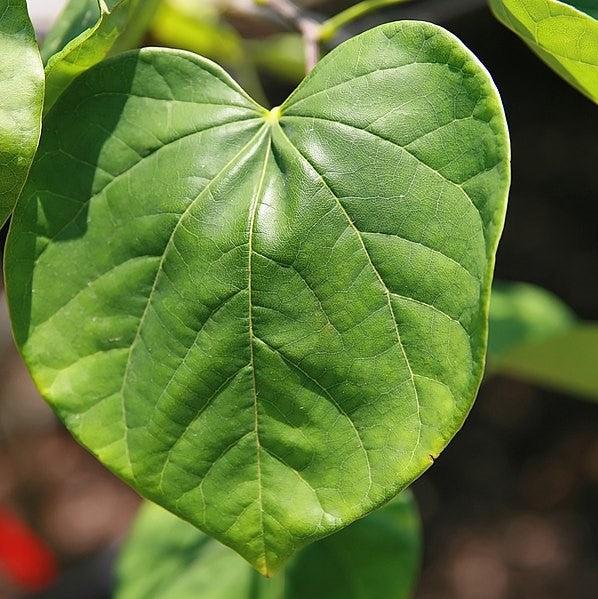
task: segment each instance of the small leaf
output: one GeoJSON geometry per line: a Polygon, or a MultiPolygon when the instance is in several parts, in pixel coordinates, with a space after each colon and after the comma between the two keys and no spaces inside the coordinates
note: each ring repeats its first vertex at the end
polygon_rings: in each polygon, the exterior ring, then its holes
{"type": "Polygon", "coordinates": [[[490,311],[489,370],[491,374],[502,374],[590,399],[598,400],[598,323],[579,321],[565,304],[555,296],[540,288],[522,283],[501,283],[494,286],[490,311]]]}
{"type": "Polygon", "coordinates": [[[47,64],[48,60],[55,54],[61,51],[66,45],[85,31],[93,27],[100,17],[101,14],[98,0],[69,0],[58,17],[50,30],[46,35],[41,46],[41,53],[44,63],[47,64]]]}
{"type": "Polygon", "coordinates": [[[253,569],[232,551],[156,505],[148,503],[143,507],[119,559],[116,599],[138,599],[142,597],[158,597],[162,599],[299,599],[322,597],[329,599],[348,599],[366,596],[370,599],[407,599],[412,596],[421,561],[421,537],[419,516],[411,493],[405,492],[389,504],[338,533],[301,550],[280,575],[270,580],[259,577],[253,569]]]}
{"type": "Polygon", "coordinates": [[[557,297],[542,288],[524,283],[509,282],[494,282],[490,308],[490,321],[488,352],[488,359],[491,366],[496,363],[513,348],[531,341],[539,341],[570,329],[575,325],[577,320],[572,310],[557,297]]]}
{"type": "Polygon", "coordinates": [[[102,5],[98,0],[70,0],[44,45],[43,53],[46,61],[46,96],[44,113],[48,112],[60,95],[73,79],[107,57],[135,46],[143,35],[157,7],[160,0],[112,0],[102,5]]]}
{"type": "Polygon", "coordinates": [[[488,305],[494,257],[504,217],[509,179],[509,145],[501,103],[488,74],[456,38],[436,26],[413,21],[383,25],[348,41],[326,56],[281,107],[267,111],[255,103],[217,65],[184,51],[146,49],[107,61],[82,75],[68,89],[47,117],[44,137],[8,241],[7,286],[15,336],[38,387],[76,437],[137,490],[238,551],[262,573],[274,573],[296,550],[345,526],[389,500],[423,472],[461,426],[477,392],[484,367],[488,305]]]}
{"type": "Polygon", "coordinates": [[[29,19],[26,0],[0,0],[0,228],[5,223],[13,209],[26,178],[39,141],[44,89],[44,73],[33,28],[29,19]]]}
{"type": "Polygon", "coordinates": [[[598,104],[598,20],[596,20],[598,8],[591,6],[593,0],[569,0],[565,3],[558,0],[490,0],[490,4],[497,18],[525,41],[535,53],[568,82],[598,104]]]}

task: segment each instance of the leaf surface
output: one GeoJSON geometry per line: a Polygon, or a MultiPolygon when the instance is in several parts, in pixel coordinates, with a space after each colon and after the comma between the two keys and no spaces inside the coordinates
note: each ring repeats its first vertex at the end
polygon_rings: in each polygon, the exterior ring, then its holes
{"type": "Polygon", "coordinates": [[[103,3],[96,0],[71,0],[66,6],[44,44],[42,52],[46,63],[46,97],[44,109],[46,114],[70,82],[80,74],[106,58],[135,46],[143,35],[158,5],[159,0],[113,0],[103,3]]]}
{"type": "Polygon", "coordinates": [[[236,554],[189,524],[154,504],[148,503],[143,507],[119,559],[116,599],[138,599],[142,597],[159,597],[163,599],[231,599],[304,599],[308,597],[324,597],[331,599],[406,599],[411,597],[419,570],[421,555],[421,537],[419,516],[411,493],[405,492],[389,504],[336,534],[302,549],[290,562],[280,575],[272,579],[264,579],[236,554]]]}
{"type": "Polygon", "coordinates": [[[28,15],[26,0],[0,0],[0,228],[4,224],[13,209],[26,178],[39,141],[44,88],[44,74],[34,32],[28,15]]]}
{"type": "Polygon", "coordinates": [[[502,107],[488,74],[456,38],[434,25],[402,21],[376,28],[343,44],[322,61],[281,107],[268,111],[256,104],[216,64],[182,51],[146,49],[104,62],[75,80],[47,117],[42,145],[18,211],[8,249],[7,286],[15,336],[38,387],[77,438],[137,490],[238,551],[262,573],[274,573],[296,550],[345,526],[389,500],[424,471],[460,427],[476,395],[484,365],[489,294],[495,253],[504,217],[509,179],[509,145],[502,107]]]}
{"type": "Polygon", "coordinates": [[[598,23],[597,16],[598,8],[593,0],[570,0],[566,3],[556,0],[490,0],[490,4],[497,18],[526,42],[532,50],[562,77],[596,103],[598,103],[598,23]]]}

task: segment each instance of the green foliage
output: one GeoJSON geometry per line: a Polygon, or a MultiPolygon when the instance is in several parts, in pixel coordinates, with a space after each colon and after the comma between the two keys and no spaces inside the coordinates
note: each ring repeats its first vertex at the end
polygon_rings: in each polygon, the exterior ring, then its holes
{"type": "Polygon", "coordinates": [[[490,4],[497,18],[522,38],[536,54],[572,85],[598,104],[598,31],[597,8],[594,0],[569,0],[565,3],[557,0],[490,0],[490,4]]]}
{"type": "Polygon", "coordinates": [[[44,38],[41,48],[41,54],[45,65],[54,54],[62,50],[68,43],[88,29],[93,27],[99,19],[101,15],[100,6],[98,0],[69,0],[66,4],[53,26],[44,38]]]}
{"type": "Polygon", "coordinates": [[[301,550],[278,577],[269,580],[260,576],[232,551],[185,522],[154,504],[145,504],[119,560],[116,599],[139,599],[149,597],[164,599],[299,599],[322,597],[330,599],[409,599],[416,581],[421,557],[421,538],[419,516],[411,493],[405,492],[389,504],[336,534],[301,550]]]}
{"type": "Polygon", "coordinates": [[[26,178],[39,140],[44,89],[44,73],[33,29],[27,11],[26,0],[0,0],[0,227],[4,224],[13,209],[26,178]]]}
{"type": "Polygon", "coordinates": [[[136,46],[148,26],[160,0],[114,0],[107,2],[100,0],[70,0],[47,38],[42,50],[46,63],[46,96],[44,110],[46,114],[70,82],[80,74],[111,55],[136,46]]]}
{"type": "Polygon", "coordinates": [[[222,4],[206,2],[199,3],[194,0],[164,0],[160,6],[152,25],[152,36],[162,45],[189,50],[211,59],[228,68],[234,73],[235,77],[248,91],[255,90],[257,77],[255,71],[256,67],[272,74],[277,78],[294,83],[301,81],[305,73],[303,46],[301,35],[290,32],[270,35],[264,38],[243,39],[221,14],[222,4]]]}
{"type": "Polygon", "coordinates": [[[534,286],[520,283],[501,283],[494,286],[490,311],[489,364],[489,373],[500,373],[590,399],[598,399],[598,324],[580,322],[563,302],[550,293],[534,286]]]}
{"type": "Polygon", "coordinates": [[[570,330],[576,324],[576,317],[569,307],[554,295],[539,287],[524,283],[495,282],[493,287],[490,311],[490,325],[488,349],[489,364],[497,363],[513,348],[531,341],[539,341],[550,337],[558,333],[570,330]]]}
{"type": "Polygon", "coordinates": [[[182,51],[147,49],[108,60],[83,74],[68,88],[48,116],[40,149],[14,220],[7,250],[7,289],[16,340],[38,386],[74,435],[109,467],[142,493],[238,551],[262,573],[274,573],[298,548],[337,531],[390,499],[422,473],[460,428],[477,392],[485,359],[488,303],[495,252],[504,217],[509,176],[509,145],[501,103],[487,72],[459,41],[441,28],[423,22],[384,24],[344,43],[324,58],[281,107],[268,111],[256,104],[216,64],[182,51]]]}
{"type": "Polygon", "coordinates": [[[528,343],[514,348],[503,357],[498,367],[500,371],[511,376],[593,400],[598,400],[598,323],[584,323],[542,341],[528,343]]]}

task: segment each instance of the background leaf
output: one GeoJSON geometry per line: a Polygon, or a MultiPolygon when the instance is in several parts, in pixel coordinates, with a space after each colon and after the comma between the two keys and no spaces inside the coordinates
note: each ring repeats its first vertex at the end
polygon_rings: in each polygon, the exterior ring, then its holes
{"type": "Polygon", "coordinates": [[[110,12],[101,11],[98,0],[71,0],[48,35],[43,47],[43,53],[46,64],[46,96],[44,112],[48,112],[62,92],[75,77],[107,57],[136,46],[149,25],[160,0],[113,0],[105,3],[110,12]]]}
{"type": "Polygon", "coordinates": [[[496,281],[493,286],[490,311],[490,322],[488,352],[488,359],[490,364],[497,362],[514,347],[530,341],[539,341],[569,330],[578,322],[574,313],[565,303],[553,294],[539,287],[525,283],[496,281]]]}
{"type": "Polygon", "coordinates": [[[4,224],[13,209],[26,178],[39,140],[44,89],[44,74],[34,32],[28,15],[26,0],[0,0],[0,227],[4,224]]]}
{"type": "Polygon", "coordinates": [[[183,51],[146,49],[102,63],[76,79],[47,116],[43,140],[8,243],[7,288],[15,336],[38,387],[77,438],[137,490],[238,551],[263,573],[274,573],[296,550],[345,526],[389,500],[423,472],[461,426],[479,387],[485,358],[489,294],[495,253],[504,217],[509,179],[509,145],[501,104],[489,76],[466,48],[445,30],[426,23],[404,22],[381,26],[348,41],[327,55],[282,106],[269,112],[257,105],[215,64],[183,51]]]}
{"type": "Polygon", "coordinates": [[[571,0],[566,4],[557,0],[490,0],[490,4],[497,18],[522,38],[536,54],[572,85],[598,104],[598,22],[595,18],[597,8],[591,8],[588,0],[571,0]]]}
{"type": "Polygon", "coordinates": [[[62,50],[68,43],[88,29],[93,27],[100,18],[101,13],[98,0],[69,0],[64,7],[56,21],[48,32],[43,41],[41,48],[41,53],[44,63],[47,64],[48,60],[55,54],[62,50]]]}
{"type": "Polygon", "coordinates": [[[569,5],[588,14],[594,18],[598,18],[598,3],[594,0],[562,0],[564,3],[569,5]]]}
{"type": "Polygon", "coordinates": [[[262,578],[238,555],[185,522],[154,504],[144,505],[120,557],[116,599],[138,599],[144,597],[159,597],[163,599],[231,599],[304,599],[310,597],[325,597],[331,599],[407,599],[411,596],[419,570],[421,558],[421,536],[419,516],[411,493],[405,492],[389,504],[336,534],[301,550],[280,575],[270,580],[262,578]]]}
{"type": "Polygon", "coordinates": [[[502,374],[590,399],[598,399],[598,324],[579,321],[568,307],[554,295],[538,287],[521,283],[499,283],[494,286],[490,311],[489,362],[489,372],[502,374]]]}

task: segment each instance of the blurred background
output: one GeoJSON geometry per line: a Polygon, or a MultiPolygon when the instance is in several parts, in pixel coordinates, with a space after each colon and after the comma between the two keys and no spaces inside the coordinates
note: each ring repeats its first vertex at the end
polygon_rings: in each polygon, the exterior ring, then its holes
{"type": "MultiPolygon", "coordinates": [[[[466,425],[432,467],[414,486],[423,520],[425,554],[417,599],[594,599],[598,593],[598,404],[500,376],[487,377],[466,425]]],[[[566,84],[530,52],[523,43],[493,18],[483,0],[417,0],[366,18],[347,30],[347,36],[384,21],[413,17],[439,23],[461,38],[489,69],[503,98],[512,137],[513,183],[506,226],[497,259],[496,278],[537,284],[559,296],[582,319],[598,321],[598,113],[596,106],[566,84]]],[[[11,340],[5,301],[0,290],[0,522],[11,535],[0,539],[0,558],[13,555],[16,542],[24,549],[9,573],[0,569],[0,599],[28,597],[100,599],[110,597],[114,557],[141,500],[74,442],[36,392],[11,340]]],[[[250,0],[220,3],[207,0],[163,0],[145,44],[186,47],[209,56],[231,69],[244,84],[276,105],[288,94],[303,71],[300,42],[266,9],[255,9],[250,0]]],[[[64,1],[30,0],[29,4],[40,38],[49,27],[64,1]]],[[[322,15],[333,14],[351,3],[310,0],[305,5],[322,15]]]]}

